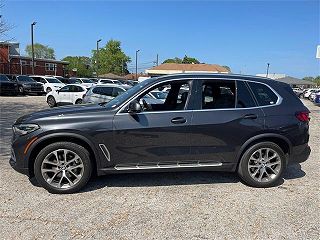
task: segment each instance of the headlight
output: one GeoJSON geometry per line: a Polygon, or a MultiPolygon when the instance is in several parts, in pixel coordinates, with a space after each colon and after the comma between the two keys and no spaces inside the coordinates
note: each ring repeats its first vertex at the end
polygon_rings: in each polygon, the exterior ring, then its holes
{"type": "Polygon", "coordinates": [[[39,129],[40,127],[36,124],[21,124],[17,125],[14,125],[13,128],[14,133],[18,135],[24,135],[30,133],[39,129]]]}

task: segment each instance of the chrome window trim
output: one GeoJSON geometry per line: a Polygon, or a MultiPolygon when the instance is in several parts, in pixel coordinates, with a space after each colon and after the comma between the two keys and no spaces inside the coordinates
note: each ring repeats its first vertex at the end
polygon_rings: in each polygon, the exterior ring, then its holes
{"type": "MultiPolygon", "coordinates": [[[[153,114],[158,113],[187,112],[201,112],[210,111],[239,110],[254,109],[258,109],[272,107],[280,105],[282,103],[283,99],[272,87],[265,83],[260,82],[251,80],[241,79],[234,78],[234,79],[225,78],[217,77],[218,78],[203,77],[197,78],[199,77],[192,77],[192,75],[191,74],[190,78],[183,77],[183,78],[172,79],[168,79],[157,82],[145,89],[142,89],[130,98],[125,101],[124,103],[119,106],[117,111],[115,115],[124,115],[131,114],[126,112],[122,113],[121,111],[123,111],[127,104],[143,92],[147,92],[150,89],[156,85],[167,82],[171,81],[192,80],[224,80],[250,82],[261,84],[262,84],[268,87],[278,98],[276,103],[272,105],[259,106],[246,108],[235,108],[213,109],[193,109],[189,110],[167,111],[153,111],[137,113],[137,115],[140,114],[152,113],[153,114]]],[[[252,91],[251,89],[250,87],[250,91],[252,91]]]]}

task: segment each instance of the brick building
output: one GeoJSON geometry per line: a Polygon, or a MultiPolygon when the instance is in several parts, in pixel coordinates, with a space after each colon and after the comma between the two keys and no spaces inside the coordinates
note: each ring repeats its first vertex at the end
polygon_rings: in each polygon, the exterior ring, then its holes
{"type": "MultiPolygon", "coordinates": [[[[32,74],[32,58],[20,55],[19,47],[19,43],[0,42],[0,73],[7,74],[25,74],[27,75],[32,74]]],[[[43,59],[35,58],[34,74],[39,75],[53,75],[64,76],[68,73],[66,67],[69,63],[65,61],[61,61],[49,59],[43,59]]]]}

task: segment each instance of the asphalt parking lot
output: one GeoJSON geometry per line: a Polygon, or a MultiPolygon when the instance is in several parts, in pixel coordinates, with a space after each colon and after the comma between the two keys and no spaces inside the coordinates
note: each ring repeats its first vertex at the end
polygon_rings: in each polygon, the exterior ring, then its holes
{"type": "Polygon", "coordinates": [[[110,239],[272,239],[320,239],[320,190],[319,185],[320,173],[320,109],[307,100],[302,100],[311,111],[310,134],[310,144],[312,152],[308,160],[300,165],[293,165],[286,169],[282,183],[276,187],[265,189],[255,189],[243,185],[235,174],[229,173],[199,172],[110,175],[93,179],[82,192],[70,195],[52,195],[25,176],[16,172],[9,166],[11,125],[19,116],[48,107],[43,96],[28,97],[0,97],[1,110],[0,171],[0,239],[36,239],[40,238],[53,239],[89,238],[110,239]]]}

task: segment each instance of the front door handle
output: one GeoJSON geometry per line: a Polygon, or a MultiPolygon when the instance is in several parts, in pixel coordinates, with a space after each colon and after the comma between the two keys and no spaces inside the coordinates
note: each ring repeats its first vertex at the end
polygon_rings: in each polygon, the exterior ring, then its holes
{"type": "Polygon", "coordinates": [[[182,117],[177,117],[175,118],[174,118],[170,121],[174,124],[181,124],[186,123],[186,119],[182,117]]]}
{"type": "Polygon", "coordinates": [[[255,114],[248,114],[244,115],[243,119],[256,119],[259,117],[255,114]]]}

